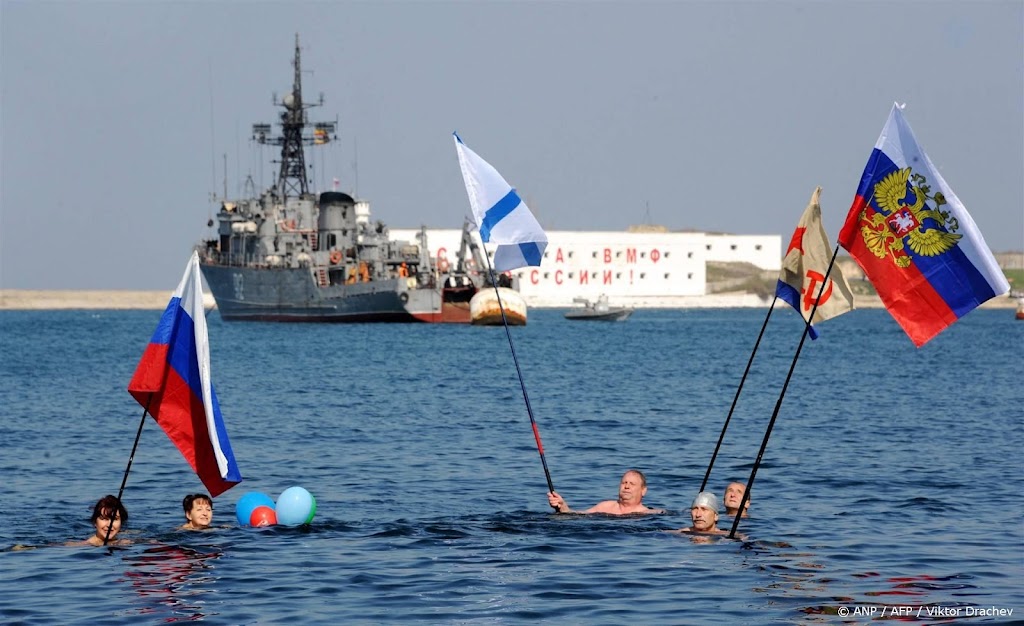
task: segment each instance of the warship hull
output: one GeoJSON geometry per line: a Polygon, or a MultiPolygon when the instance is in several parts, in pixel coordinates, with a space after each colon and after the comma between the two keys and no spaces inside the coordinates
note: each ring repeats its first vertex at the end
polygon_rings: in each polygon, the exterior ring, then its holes
{"type": "Polygon", "coordinates": [[[400,278],[345,285],[317,286],[308,269],[232,267],[204,264],[202,271],[216,302],[219,313],[224,321],[254,321],[340,323],[375,322],[404,323],[418,322],[433,323],[470,323],[469,299],[475,289],[457,288],[437,289],[408,287],[408,279],[400,278]]]}

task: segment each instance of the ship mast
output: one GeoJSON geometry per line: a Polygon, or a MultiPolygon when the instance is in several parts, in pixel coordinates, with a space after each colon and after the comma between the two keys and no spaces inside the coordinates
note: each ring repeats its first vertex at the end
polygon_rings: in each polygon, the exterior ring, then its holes
{"type": "Polygon", "coordinates": [[[302,98],[299,35],[295,35],[294,75],[292,91],[279,102],[275,100],[274,104],[285,109],[280,115],[281,135],[271,136],[271,124],[253,124],[253,139],[259,143],[281,146],[280,170],[275,190],[282,200],[291,197],[303,197],[309,195],[309,187],[304,150],[304,145],[323,145],[335,138],[336,122],[315,122],[313,135],[303,134],[307,123],[306,109],[323,105],[323,94],[317,104],[305,104],[302,98]]]}

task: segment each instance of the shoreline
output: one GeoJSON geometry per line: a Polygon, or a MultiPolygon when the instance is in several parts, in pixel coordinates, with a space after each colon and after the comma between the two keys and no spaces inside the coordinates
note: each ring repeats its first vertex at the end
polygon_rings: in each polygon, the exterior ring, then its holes
{"type": "MultiPolygon", "coordinates": [[[[164,310],[169,302],[174,290],[158,291],[127,290],[0,290],[0,310],[164,310]]],[[[204,294],[204,304],[209,307],[215,304],[211,294],[204,294]]]]}
{"type": "MultiPolygon", "coordinates": [[[[165,310],[173,291],[113,290],[0,290],[0,310],[165,310]]],[[[979,308],[994,309],[1014,309],[1017,305],[1016,299],[1001,295],[988,301],[979,308]]],[[[878,296],[855,296],[855,308],[862,309],[883,308],[878,296]]],[[[703,307],[696,301],[684,307],[657,307],[662,308],[722,308],[722,298],[708,297],[708,306],[703,307]]],[[[204,306],[209,309],[215,306],[214,298],[207,292],[204,296],[204,306]]],[[[543,307],[536,306],[532,308],[567,308],[563,307],[543,307]]],[[[764,306],[768,305],[769,301],[765,301],[764,306]]]]}

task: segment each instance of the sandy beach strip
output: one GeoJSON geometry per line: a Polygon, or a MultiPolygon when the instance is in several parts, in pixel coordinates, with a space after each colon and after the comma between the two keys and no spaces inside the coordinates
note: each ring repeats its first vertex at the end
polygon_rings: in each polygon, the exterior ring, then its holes
{"type": "MultiPolygon", "coordinates": [[[[0,290],[0,310],[165,310],[173,291],[88,290],[0,290]]],[[[214,302],[210,296],[210,306],[214,302]]]]}

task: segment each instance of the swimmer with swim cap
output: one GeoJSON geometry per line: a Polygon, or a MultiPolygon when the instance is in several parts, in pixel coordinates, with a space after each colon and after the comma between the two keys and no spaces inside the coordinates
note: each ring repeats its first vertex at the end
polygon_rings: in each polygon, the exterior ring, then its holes
{"type": "Polygon", "coordinates": [[[727,532],[717,528],[717,522],[719,518],[719,502],[717,497],[711,492],[704,491],[697,494],[690,507],[692,526],[681,530],[678,532],[705,534],[724,534],[727,532]]]}

